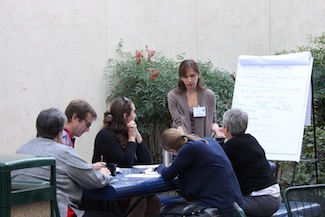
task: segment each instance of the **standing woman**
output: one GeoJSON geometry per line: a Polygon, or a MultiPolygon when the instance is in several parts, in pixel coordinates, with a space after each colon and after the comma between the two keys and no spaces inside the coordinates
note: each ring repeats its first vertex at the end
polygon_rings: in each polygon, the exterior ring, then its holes
{"type": "MultiPolygon", "coordinates": [[[[120,167],[131,167],[135,164],[151,164],[151,156],[146,145],[143,140],[141,135],[138,130],[135,120],[136,116],[135,109],[136,111],[135,105],[130,100],[125,97],[121,97],[114,100],[111,105],[109,111],[104,113],[103,128],[97,135],[95,139],[94,150],[94,154],[92,160],[94,162],[98,162],[102,155],[106,162],[115,163],[120,167]]],[[[155,217],[159,212],[161,204],[157,196],[155,195],[151,195],[144,198],[128,216],[141,217],[143,216],[148,217],[155,217]]],[[[126,208],[138,199],[135,197],[129,200],[120,201],[119,204],[122,209],[126,208]],[[123,207],[126,202],[127,206],[123,207]]]]}
{"type": "Polygon", "coordinates": [[[178,129],[181,134],[194,134],[200,137],[210,137],[212,133],[216,133],[218,137],[224,137],[222,130],[216,122],[216,103],[215,94],[210,89],[203,87],[200,79],[201,75],[197,63],[193,60],[185,60],[180,64],[179,71],[178,87],[171,90],[168,94],[168,106],[173,122],[171,127],[178,129]]]}

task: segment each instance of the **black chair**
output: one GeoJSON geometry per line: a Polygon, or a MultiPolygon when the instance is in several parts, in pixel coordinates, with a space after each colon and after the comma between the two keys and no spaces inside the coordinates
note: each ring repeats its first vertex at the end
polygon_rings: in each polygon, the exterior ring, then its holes
{"type": "Polygon", "coordinates": [[[313,217],[320,217],[325,215],[325,184],[313,184],[315,185],[292,186],[287,188],[284,193],[284,199],[285,203],[288,213],[288,217],[296,216],[313,217]]]}

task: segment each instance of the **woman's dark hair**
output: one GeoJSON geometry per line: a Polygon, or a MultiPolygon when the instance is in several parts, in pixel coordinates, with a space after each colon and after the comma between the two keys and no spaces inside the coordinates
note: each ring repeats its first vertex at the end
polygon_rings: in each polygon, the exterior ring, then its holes
{"type": "Polygon", "coordinates": [[[103,124],[104,124],[103,128],[106,129],[110,130],[115,133],[123,149],[126,147],[128,141],[128,137],[127,124],[124,119],[124,113],[126,113],[128,117],[131,113],[132,109],[131,104],[132,106],[132,101],[125,97],[120,97],[116,99],[111,103],[109,111],[106,111],[104,114],[103,124]]]}
{"type": "MultiPolygon", "coordinates": [[[[180,92],[186,91],[186,87],[181,78],[185,76],[188,70],[191,68],[199,75],[201,74],[199,68],[198,64],[193,60],[191,59],[186,60],[182,61],[179,67],[179,75],[178,86],[177,91],[180,92]]],[[[204,89],[203,84],[202,86],[201,78],[198,78],[197,89],[197,90],[201,90],[204,89]]]]}

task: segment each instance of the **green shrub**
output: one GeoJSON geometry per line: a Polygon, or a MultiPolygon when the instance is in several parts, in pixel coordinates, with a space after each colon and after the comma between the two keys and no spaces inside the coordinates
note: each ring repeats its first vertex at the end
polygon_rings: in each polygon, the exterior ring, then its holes
{"type": "Polygon", "coordinates": [[[313,90],[315,105],[315,122],[317,126],[325,126],[325,34],[325,33],[319,36],[315,36],[309,35],[308,40],[311,46],[301,46],[297,47],[297,50],[293,50],[289,51],[284,50],[276,53],[278,54],[291,53],[297,52],[310,51],[313,57],[313,65],[312,74],[313,86],[313,90]]]}
{"type": "MultiPolygon", "coordinates": [[[[117,51],[120,57],[119,61],[110,59],[107,63],[105,70],[105,75],[107,79],[107,85],[108,89],[107,102],[109,102],[120,96],[125,96],[131,99],[134,103],[136,107],[137,119],[137,124],[139,129],[153,154],[155,162],[160,162],[161,158],[161,151],[159,145],[159,140],[161,132],[166,128],[170,127],[171,123],[171,119],[168,108],[167,101],[167,95],[170,90],[177,86],[178,76],[178,69],[180,62],[184,59],[183,55],[177,55],[176,60],[166,57],[161,53],[149,50],[147,45],[145,50],[137,50],[134,54],[122,51],[122,40],[118,46],[117,51]]],[[[231,74],[225,70],[215,68],[210,61],[198,61],[202,77],[203,84],[215,92],[217,104],[217,114],[218,122],[222,121],[222,115],[231,105],[234,86],[234,80],[231,74]]]]}

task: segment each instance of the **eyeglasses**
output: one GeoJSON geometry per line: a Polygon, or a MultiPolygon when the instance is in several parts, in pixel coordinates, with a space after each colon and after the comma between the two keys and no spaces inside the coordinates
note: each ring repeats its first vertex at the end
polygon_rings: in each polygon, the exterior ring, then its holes
{"type": "Polygon", "coordinates": [[[130,101],[127,97],[123,96],[123,100],[125,104],[129,102],[130,101]]]}
{"type": "Polygon", "coordinates": [[[124,113],[125,106],[128,102],[129,103],[130,100],[126,97],[123,96],[122,98],[124,102],[123,108],[122,111],[124,113]]]}
{"type": "Polygon", "coordinates": [[[84,118],[83,119],[86,123],[86,127],[89,128],[90,128],[92,123],[87,120],[84,118]]]}

